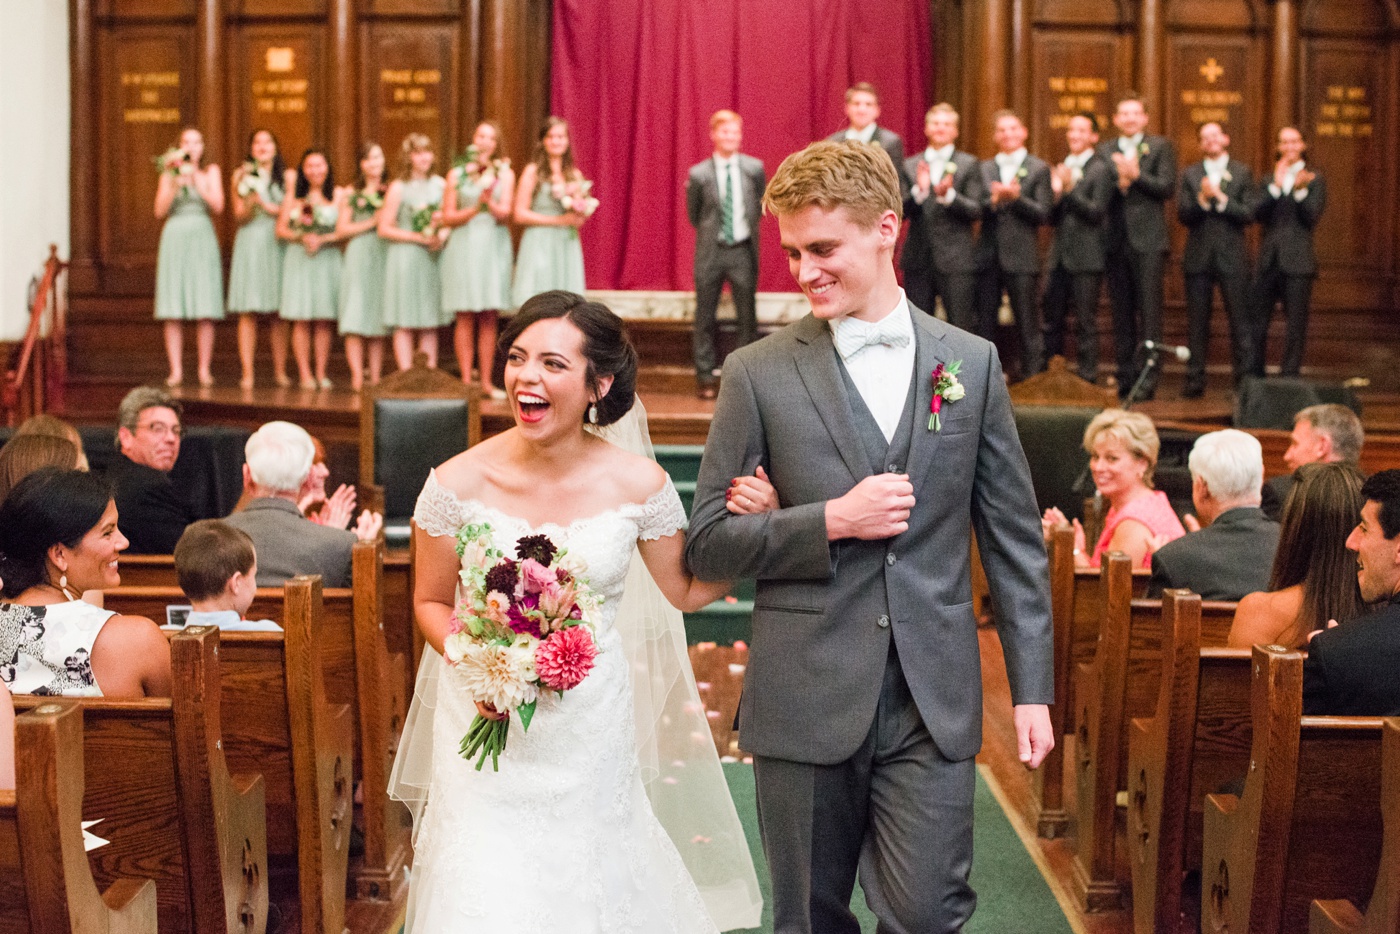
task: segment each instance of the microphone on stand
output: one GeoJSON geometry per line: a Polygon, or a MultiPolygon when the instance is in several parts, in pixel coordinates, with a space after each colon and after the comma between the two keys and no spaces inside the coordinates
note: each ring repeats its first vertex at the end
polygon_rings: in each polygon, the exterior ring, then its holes
{"type": "Polygon", "coordinates": [[[1189,347],[1168,344],[1151,340],[1143,340],[1142,347],[1150,353],[1159,353],[1164,352],[1172,355],[1180,362],[1188,362],[1192,355],[1189,347]]]}

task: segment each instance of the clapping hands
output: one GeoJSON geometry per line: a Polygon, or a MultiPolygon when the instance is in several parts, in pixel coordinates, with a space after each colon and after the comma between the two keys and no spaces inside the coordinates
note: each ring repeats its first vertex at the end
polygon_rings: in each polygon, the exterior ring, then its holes
{"type": "Polygon", "coordinates": [[[1045,510],[1041,520],[1043,536],[1046,542],[1050,541],[1054,529],[1062,525],[1072,525],[1074,532],[1074,550],[1077,565],[1084,566],[1089,565],[1086,534],[1081,522],[1077,519],[1070,521],[1058,507],[1051,507],[1045,510]]]}

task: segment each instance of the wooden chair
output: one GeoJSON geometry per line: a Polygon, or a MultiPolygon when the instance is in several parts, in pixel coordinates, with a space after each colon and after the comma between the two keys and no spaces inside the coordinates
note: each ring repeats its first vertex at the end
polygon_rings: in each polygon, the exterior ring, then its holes
{"type": "Polygon", "coordinates": [[[0,792],[0,930],[44,934],[81,934],[98,931],[114,934],[157,934],[156,884],[148,878],[120,877],[100,892],[85,852],[81,827],[84,786],[83,721],[81,704],[65,700],[41,704],[16,719],[15,734],[17,789],[0,792]]]}
{"type": "Polygon", "coordinates": [[[1063,406],[1103,409],[1119,405],[1115,390],[1105,387],[1100,387],[1081,378],[1071,371],[1064,356],[1054,355],[1048,362],[1045,370],[1009,387],[1009,394],[1013,405],[1063,406]]]}
{"type": "MultiPolygon", "coordinates": [[[[233,775],[229,770],[260,763],[242,763],[225,748],[236,730],[223,715],[218,630],[194,626],[172,638],[173,698],[136,700],[74,699],[83,709],[83,816],[101,821],[94,830],[110,842],[89,854],[94,877],[101,886],[136,875],[154,880],[159,928],[162,934],[204,932],[259,934],[265,930],[268,907],[267,825],[264,778],[249,767],[233,775]]],[[[54,698],[15,695],[16,712],[56,706],[54,698]]]]}
{"type": "Polygon", "coordinates": [[[1189,871],[1199,871],[1204,797],[1247,772],[1252,729],[1250,714],[1250,650],[1201,646],[1201,600],[1195,593],[1168,590],[1163,595],[1162,647],[1163,671],[1153,715],[1132,720],[1129,735],[1127,834],[1135,931],[1139,934],[1171,934],[1200,928],[1192,923],[1197,906],[1184,904],[1183,877],[1189,871]],[[1183,919],[1185,909],[1190,908],[1192,919],[1183,919]]]}
{"type": "MultiPolygon", "coordinates": [[[[1106,558],[1104,567],[1106,607],[1093,660],[1079,670],[1076,680],[1076,735],[1075,750],[1077,847],[1072,866],[1075,893],[1087,911],[1115,910],[1122,905],[1125,879],[1119,877],[1115,859],[1118,793],[1127,787],[1128,725],[1131,718],[1153,714],[1162,676],[1162,601],[1131,599],[1132,585],[1130,562],[1126,556],[1115,552],[1106,558]]],[[[1209,645],[1224,646],[1236,610],[1233,603],[1203,604],[1202,642],[1209,645]]]]}
{"type": "Polygon", "coordinates": [[[1313,900],[1345,899],[1361,904],[1373,894],[1381,853],[1381,717],[1302,717],[1302,654],[1270,645],[1253,648],[1252,712],[1253,728],[1250,760],[1242,796],[1211,794],[1207,798],[1204,820],[1202,899],[1202,928],[1207,931],[1306,934],[1313,900]]]}
{"type": "Polygon", "coordinates": [[[366,388],[362,395],[360,451],[360,500],[371,509],[377,503],[385,518],[385,537],[391,547],[407,547],[408,524],[429,470],[478,442],[481,436],[480,391],[439,370],[427,366],[425,355],[418,354],[411,368],[388,376],[376,386],[366,388]]]}

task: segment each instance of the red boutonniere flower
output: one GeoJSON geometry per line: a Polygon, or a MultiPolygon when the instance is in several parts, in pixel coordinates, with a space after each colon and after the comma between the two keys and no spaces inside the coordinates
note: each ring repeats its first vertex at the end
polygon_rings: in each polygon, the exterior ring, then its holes
{"type": "Polygon", "coordinates": [[[939,363],[931,375],[933,390],[930,406],[929,430],[941,431],[941,409],[945,402],[950,403],[958,401],[965,396],[965,388],[956,378],[963,361],[955,360],[948,364],[939,363]]]}

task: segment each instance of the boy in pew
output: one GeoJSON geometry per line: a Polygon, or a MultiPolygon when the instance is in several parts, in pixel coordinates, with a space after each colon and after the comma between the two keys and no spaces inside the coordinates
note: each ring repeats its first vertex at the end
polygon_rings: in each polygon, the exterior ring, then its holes
{"type": "Polygon", "coordinates": [[[174,561],[179,584],[193,606],[185,625],[206,625],[234,631],[281,631],[281,627],[269,620],[252,621],[244,618],[256,595],[257,559],[253,541],[246,533],[221,520],[200,520],[187,527],[174,549],[174,561]]]}

